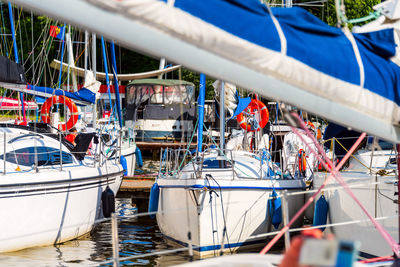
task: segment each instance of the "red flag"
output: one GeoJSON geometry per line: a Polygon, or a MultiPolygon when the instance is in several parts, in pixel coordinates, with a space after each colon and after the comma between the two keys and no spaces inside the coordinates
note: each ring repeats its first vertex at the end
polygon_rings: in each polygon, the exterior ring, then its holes
{"type": "Polygon", "coordinates": [[[60,27],[52,25],[51,27],[50,25],[49,35],[55,38],[61,39],[62,41],[63,37],[64,26],[60,27]]]}

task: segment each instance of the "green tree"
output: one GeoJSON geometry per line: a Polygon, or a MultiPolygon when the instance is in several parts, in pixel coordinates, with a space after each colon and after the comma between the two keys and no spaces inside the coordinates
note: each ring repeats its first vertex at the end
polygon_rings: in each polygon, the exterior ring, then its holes
{"type": "MultiPolygon", "coordinates": [[[[352,19],[361,18],[366,16],[373,12],[373,6],[380,3],[380,0],[344,0],[345,9],[345,13],[348,20],[352,19]]],[[[312,5],[314,6],[302,6],[311,13],[318,17],[323,21],[332,26],[336,26],[337,22],[337,18],[335,4],[335,0],[329,0],[320,6],[312,5]]],[[[301,3],[305,4],[310,0],[302,0],[294,2],[298,4],[301,3]]]]}

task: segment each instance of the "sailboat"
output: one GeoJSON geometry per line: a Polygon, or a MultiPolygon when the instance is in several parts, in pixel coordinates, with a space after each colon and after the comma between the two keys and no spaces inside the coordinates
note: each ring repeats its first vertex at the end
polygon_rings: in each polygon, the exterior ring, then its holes
{"type": "MultiPolygon", "coordinates": [[[[307,111],[314,112],[331,121],[359,130],[395,143],[400,142],[400,100],[398,96],[400,67],[395,63],[396,49],[395,39],[399,37],[393,26],[377,31],[353,34],[346,28],[341,29],[330,27],[302,9],[298,8],[284,9],[270,8],[256,0],[215,1],[211,0],[161,1],[154,0],[140,1],[77,0],[65,1],[43,0],[39,2],[31,0],[14,0],[13,2],[57,18],[69,21],[75,25],[97,31],[117,40],[135,50],[161,57],[166,54],[170,60],[180,63],[193,70],[236,83],[241,87],[250,89],[267,98],[283,101],[307,111]],[[118,25],[118,29],[109,25],[118,25]],[[125,34],[132,31],[136,34],[125,34]]],[[[392,19],[397,20],[397,1],[386,1],[387,5],[382,10],[392,19]]]]}
{"type": "MultiPolygon", "coordinates": [[[[352,191],[366,208],[380,223],[397,242],[399,233],[398,222],[398,204],[396,199],[397,191],[397,155],[394,145],[384,140],[371,136],[365,141],[363,146],[354,153],[340,173],[345,182],[350,186],[352,191]]],[[[329,228],[337,238],[355,241],[356,240],[361,243],[360,251],[362,256],[369,257],[387,256],[392,254],[392,249],[367,218],[363,212],[343,189],[337,181],[331,181],[322,193],[329,206],[327,224],[333,224],[329,228]]],[[[340,159],[354,140],[359,136],[359,132],[349,130],[334,124],[328,124],[325,144],[332,149],[331,154],[334,159],[340,159]]],[[[327,173],[322,171],[315,171],[313,179],[314,187],[318,189],[327,178],[327,173]]],[[[316,214],[317,217],[323,214],[316,214]]]]}
{"type": "Polygon", "coordinates": [[[180,141],[189,139],[193,131],[194,126],[193,123],[195,116],[195,111],[194,94],[195,92],[193,83],[179,80],[167,79],[139,79],[131,82],[127,85],[126,94],[127,111],[126,114],[126,124],[135,130],[136,142],[149,142],[164,143],[180,141]]]}
{"type": "MultiPolygon", "coordinates": [[[[4,219],[0,221],[0,226],[3,230],[0,235],[0,252],[14,251],[37,246],[53,245],[80,237],[91,231],[100,220],[110,216],[114,209],[114,198],[121,184],[124,168],[120,163],[121,151],[118,141],[109,145],[102,134],[83,132],[68,134],[76,122],[78,116],[76,104],[63,93],[59,96],[53,95],[48,98],[42,106],[41,115],[44,123],[28,122],[25,116],[25,108],[23,103],[24,120],[22,124],[0,124],[0,139],[3,149],[0,156],[2,167],[1,173],[2,179],[0,186],[0,213],[4,219]],[[56,103],[62,103],[70,109],[70,117],[66,123],[62,124],[56,122],[55,127],[49,124],[51,109],[56,103]],[[109,147],[114,157],[106,152],[105,146],[109,147]]],[[[15,36],[11,4],[9,3],[11,26],[14,45],[14,55],[16,63],[1,56],[1,82],[17,88],[28,87],[22,65],[18,63],[18,54],[15,36]]]]}
{"type": "MultiPolygon", "coordinates": [[[[204,257],[222,252],[232,253],[238,249],[265,243],[265,234],[282,226],[280,200],[277,194],[286,190],[290,192],[305,190],[305,182],[301,179],[293,179],[283,176],[278,167],[272,162],[268,150],[262,150],[255,152],[243,150],[230,150],[224,148],[225,118],[224,90],[226,85],[222,82],[219,87],[223,88],[220,94],[220,147],[207,147],[203,152],[202,147],[201,133],[204,127],[198,127],[198,142],[197,155],[189,160],[183,167],[179,168],[182,164],[179,151],[165,149],[161,165],[167,168],[161,170],[151,193],[150,207],[154,207],[157,212],[157,222],[162,233],[169,239],[181,245],[188,247],[192,246],[196,255],[204,257]],[[157,203],[153,203],[154,199],[158,199],[157,203]]],[[[287,202],[288,208],[288,217],[292,216],[302,205],[304,199],[304,195],[298,195],[289,198],[287,202]]],[[[204,105],[200,100],[199,105],[199,115],[203,114],[204,105]]],[[[258,111],[266,111],[265,107],[259,106],[258,111]]],[[[302,220],[298,220],[296,226],[302,225],[302,220]]],[[[203,91],[205,87],[203,83],[199,89],[203,91]]],[[[258,131],[263,127],[260,120],[258,131]]],[[[201,117],[198,123],[203,124],[201,117]]]]}

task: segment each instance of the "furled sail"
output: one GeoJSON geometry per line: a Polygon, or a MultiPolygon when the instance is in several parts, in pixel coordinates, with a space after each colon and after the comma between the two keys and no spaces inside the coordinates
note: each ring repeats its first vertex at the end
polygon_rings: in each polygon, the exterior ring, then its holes
{"type": "Polygon", "coordinates": [[[400,141],[399,80],[400,68],[390,60],[396,54],[395,33],[391,27],[380,31],[353,34],[346,30],[330,27],[301,8],[269,8],[257,0],[178,0],[172,1],[150,0],[135,1],[99,0],[72,0],[68,1],[56,0],[12,0],[16,3],[48,15],[100,33],[133,49],[159,57],[167,56],[168,60],[180,63],[189,68],[254,91],[265,97],[283,101],[308,111],[319,114],[329,120],[397,142],[400,141]]]}

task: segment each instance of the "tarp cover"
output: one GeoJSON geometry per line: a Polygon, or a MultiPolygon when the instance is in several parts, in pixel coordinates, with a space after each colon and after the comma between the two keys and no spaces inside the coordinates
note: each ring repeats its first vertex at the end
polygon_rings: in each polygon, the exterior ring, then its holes
{"type": "Polygon", "coordinates": [[[35,92],[38,92],[50,95],[63,95],[68,97],[74,100],[77,100],[89,103],[95,103],[96,99],[96,97],[95,93],[94,93],[88,89],[84,88],[82,88],[78,91],[73,93],[60,89],[56,89],[47,87],[41,87],[37,86],[27,85],[27,89],[28,89],[27,93],[30,93],[29,90],[32,90],[32,94],[35,95],[35,92]]]}
{"type": "Polygon", "coordinates": [[[53,0],[33,1],[29,0],[12,0],[13,2],[85,28],[116,40],[128,47],[155,57],[167,56],[169,61],[182,63],[188,68],[253,91],[269,99],[279,100],[324,117],[329,120],[377,135],[396,142],[400,142],[399,81],[399,68],[390,60],[395,50],[393,29],[389,29],[361,34],[353,34],[348,31],[328,26],[301,8],[269,8],[258,0],[177,0],[173,1],[149,0],[132,1],[108,0],[53,0]]]}
{"type": "Polygon", "coordinates": [[[21,64],[16,63],[12,61],[6,57],[2,56],[0,56],[0,81],[2,82],[13,83],[22,84],[26,83],[26,80],[24,68],[21,64]]]}
{"type": "Polygon", "coordinates": [[[238,0],[222,1],[206,0],[202,1],[186,0],[176,0],[173,5],[235,36],[261,47],[281,53],[286,49],[286,57],[281,59],[271,52],[274,62],[270,59],[263,60],[263,53],[259,53],[259,57],[239,59],[248,60],[248,64],[259,64],[260,69],[265,67],[282,74],[287,79],[307,89],[334,99],[352,103],[356,108],[369,109],[372,105],[374,111],[383,117],[394,115],[393,122],[397,123],[400,118],[398,107],[400,103],[399,90],[400,68],[389,59],[395,54],[394,32],[392,28],[372,33],[353,34],[363,63],[365,81],[361,87],[360,69],[356,57],[354,49],[349,39],[341,29],[329,26],[302,8],[272,8],[272,13],[278,21],[286,42],[286,46],[281,40],[277,26],[274,22],[266,6],[257,0],[238,0]]]}
{"type": "MultiPolygon", "coordinates": [[[[17,99],[10,98],[6,97],[0,97],[0,110],[18,110],[22,109],[22,102],[17,99]]],[[[37,104],[33,101],[28,101],[24,100],[24,106],[26,110],[34,110],[38,108],[37,104]]]]}
{"type": "Polygon", "coordinates": [[[393,28],[375,32],[356,34],[337,28],[329,26],[302,8],[269,8],[258,0],[175,0],[172,5],[165,0],[130,1],[86,0],[93,4],[123,14],[128,17],[156,27],[160,30],[207,50],[211,50],[216,54],[265,74],[270,75],[309,92],[346,105],[390,123],[398,124],[400,120],[399,103],[400,105],[399,86],[400,68],[389,59],[395,55],[394,33],[393,28]]]}

